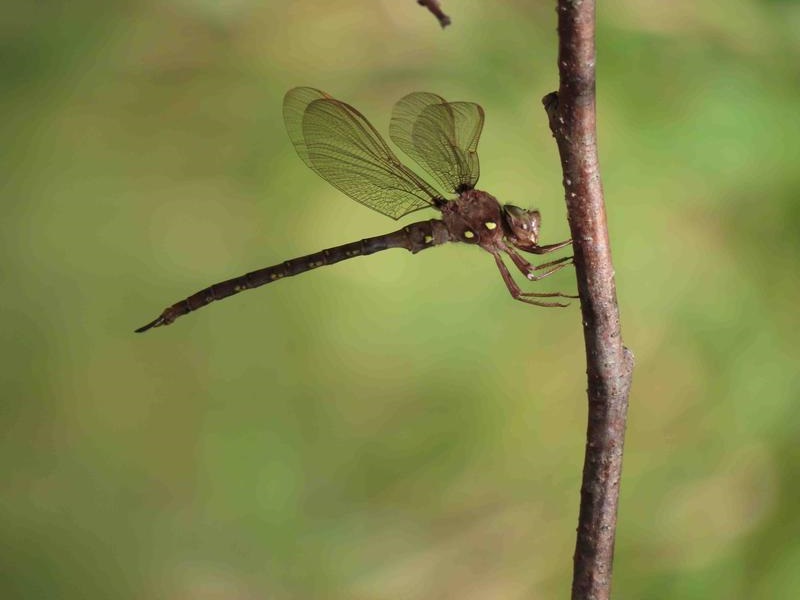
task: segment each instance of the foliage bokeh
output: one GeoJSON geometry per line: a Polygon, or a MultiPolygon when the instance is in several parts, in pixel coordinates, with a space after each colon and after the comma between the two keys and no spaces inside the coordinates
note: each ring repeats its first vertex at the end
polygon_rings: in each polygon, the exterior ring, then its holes
{"type": "MultiPolygon", "coordinates": [[[[489,256],[456,244],[413,257],[398,251],[347,262],[233,298],[142,336],[131,333],[167,305],[212,282],[339,243],[391,230],[394,223],[350,201],[306,169],[291,148],[281,122],[281,95],[295,84],[317,86],[359,107],[385,133],[391,103],[409,91],[426,90],[483,104],[488,117],[480,147],[483,188],[504,201],[542,209],[545,244],[568,236],[557,155],[539,99],[557,86],[553,3],[450,2],[453,26],[444,32],[415,2],[291,2],[148,0],[118,2],[13,3],[0,20],[2,107],[2,287],[0,319],[2,402],[0,529],[3,598],[563,598],[569,585],[585,427],[584,360],[578,309],[540,310],[511,301],[489,256]]],[[[793,2],[742,0],[718,3],[620,1],[599,7],[598,100],[601,157],[625,339],[637,356],[623,481],[614,588],[620,598],[779,598],[800,587],[798,531],[798,296],[800,96],[800,6],[793,2]]],[[[575,289],[567,270],[540,289],[575,289]]]]}

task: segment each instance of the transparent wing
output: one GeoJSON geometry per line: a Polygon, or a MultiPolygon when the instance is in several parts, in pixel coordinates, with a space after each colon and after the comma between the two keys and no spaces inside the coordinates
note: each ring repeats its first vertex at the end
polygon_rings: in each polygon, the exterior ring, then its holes
{"type": "Polygon", "coordinates": [[[361,113],[351,106],[313,88],[300,87],[289,90],[284,99],[284,118],[289,136],[300,158],[321,177],[355,200],[387,216],[397,219],[411,212],[435,205],[433,200],[441,198],[441,194],[402,164],[378,133],[361,113]]]}
{"type": "Polygon", "coordinates": [[[476,187],[480,172],[477,148],[484,121],[484,111],[480,105],[467,102],[448,102],[438,95],[425,92],[414,92],[399,100],[393,110],[390,126],[390,139],[448,190],[458,192],[476,187]]]}

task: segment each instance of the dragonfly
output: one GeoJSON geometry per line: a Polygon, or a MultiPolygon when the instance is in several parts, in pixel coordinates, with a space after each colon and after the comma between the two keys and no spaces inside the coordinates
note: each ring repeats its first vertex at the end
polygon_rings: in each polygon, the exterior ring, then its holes
{"type": "Polygon", "coordinates": [[[409,224],[396,231],[326,249],[216,283],[166,308],[157,318],[134,331],[139,333],[173,323],[177,318],[229,296],[348,259],[397,248],[415,253],[453,241],[477,246],[491,254],[513,299],[541,307],[567,307],[559,298],[577,298],[560,292],[522,292],[502,258],[506,255],[527,280],[537,281],[554,274],[572,262],[572,255],[537,265],[531,264],[520,252],[543,256],[572,244],[572,239],[544,246],[538,243],[541,220],[539,211],[501,203],[487,192],[476,189],[480,171],[477,147],[484,123],[484,109],[473,102],[449,102],[435,93],[413,92],[400,99],[393,108],[388,137],[436,182],[436,187],[404,164],[363,114],[350,105],[316,88],[299,87],[289,90],[284,97],[283,114],[288,135],[298,155],[309,168],[352,199],[395,220],[422,209],[437,209],[441,217],[409,224]],[[436,189],[439,185],[454,197],[448,198],[436,189]]]}

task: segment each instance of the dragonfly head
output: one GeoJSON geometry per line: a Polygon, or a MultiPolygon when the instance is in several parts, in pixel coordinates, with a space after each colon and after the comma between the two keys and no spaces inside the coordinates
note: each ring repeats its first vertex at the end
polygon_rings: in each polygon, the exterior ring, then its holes
{"type": "Polygon", "coordinates": [[[509,204],[503,205],[503,213],[512,235],[518,240],[528,245],[537,245],[541,218],[539,211],[535,210],[528,210],[509,204]]]}

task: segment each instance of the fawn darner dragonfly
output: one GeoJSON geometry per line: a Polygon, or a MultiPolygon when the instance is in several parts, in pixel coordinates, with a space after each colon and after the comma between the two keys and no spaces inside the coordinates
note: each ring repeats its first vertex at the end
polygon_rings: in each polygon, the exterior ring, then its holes
{"type": "Polygon", "coordinates": [[[448,102],[438,95],[422,92],[411,93],[398,101],[393,110],[389,132],[392,141],[447,190],[458,196],[449,200],[402,163],[367,119],[353,107],[317,89],[299,86],[286,93],[283,105],[284,120],[291,140],[300,158],[317,174],[350,197],[376,211],[394,219],[425,208],[435,208],[441,212],[441,218],[412,223],[394,232],[326,249],[212,285],[167,308],[154,320],[135,331],[140,332],[170,324],[179,317],[223,298],[319,267],[393,248],[403,248],[414,253],[448,242],[461,242],[478,246],[491,254],[512,297],[523,302],[544,307],[566,307],[558,301],[546,301],[541,298],[574,298],[562,293],[522,292],[501,257],[506,254],[527,279],[534,281],[547,277],[569,264],[573,257],[564,257],[535,267],[517,252],[546,254],[569,245],[571,240],[549,245],[538,245],[540,213],[508,204],[502,206],[494,196],[474,188],[480,175],[477,147],[484,121],[484,111],[480,105],[468,102],[448,102]]]}

